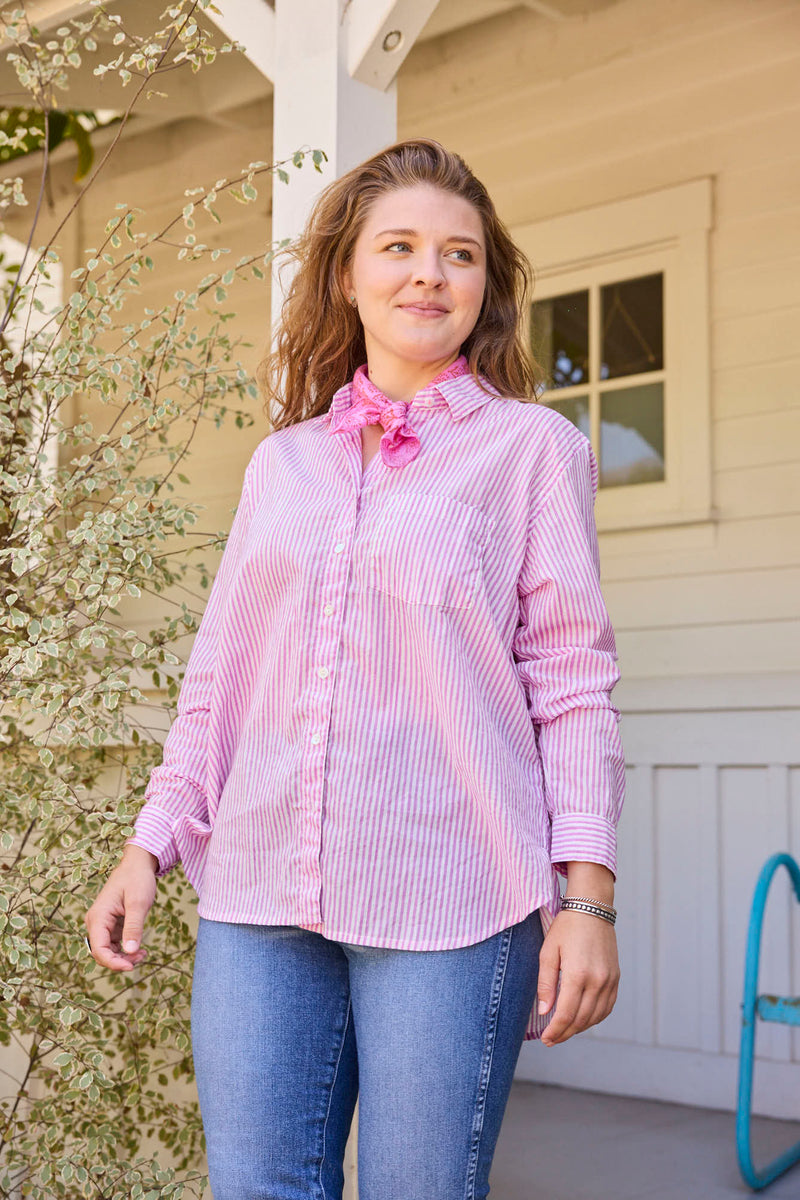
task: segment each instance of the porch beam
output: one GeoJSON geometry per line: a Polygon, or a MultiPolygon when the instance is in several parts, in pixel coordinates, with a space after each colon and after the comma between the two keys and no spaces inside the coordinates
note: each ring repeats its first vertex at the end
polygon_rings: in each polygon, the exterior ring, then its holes
{"type": "Polygon", "coordinates": [[[437,6],[439,0],[351,0],[345,14],[348,40],[347,59],[349,74],[355,79],[381,91],[385,90],[394,79],[418,36],[437,6]]]}
{"type": "Polygon", "coordinates": [[[221,31],[227,38],[240,44],[246,57],[267,79],[275,79],[276,14],[265,0],[214,0],[214,6],[201,10],[221,31]]]}

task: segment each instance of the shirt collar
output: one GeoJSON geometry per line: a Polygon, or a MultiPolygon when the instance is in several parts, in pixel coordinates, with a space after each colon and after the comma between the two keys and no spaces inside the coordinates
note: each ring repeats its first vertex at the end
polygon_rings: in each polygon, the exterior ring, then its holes
{"type": "MultiPolygon", "coordinates": [[[[492,399],[501,398],[499,394],[483,376],[479,376],[481,387],[470,372],[467,357],[462,354],[415,395],[409,407],[409,416],[420,409],[447,406],[454,420],[459,420],[492,399]]],[[[355,371],[353,379],[335,392],[328,410],[322,416],[329,423],[333,415],[349,407],[353,390],[359,390],[368,396],[382,393],[368,377],[366,363],[355,371]]]]}

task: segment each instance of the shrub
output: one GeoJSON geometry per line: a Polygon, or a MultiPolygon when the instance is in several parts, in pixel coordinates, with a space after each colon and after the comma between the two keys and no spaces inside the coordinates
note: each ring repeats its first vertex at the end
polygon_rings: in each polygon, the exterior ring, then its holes
{"type": "MultiPolygon", "coordinates": [[[[111,215],[101,240],[67,282],[65,298],[51,298],[59,240],[123,136],[135,107],[176,70],[212,69],[216,54],[237,49],[210,36],[201,19],[209,0],[173,0],[158,29],[136,37],[98,3],[85,16],[41,35],[13,5],[0,9],[20,85],[31,97],[15,130],[4,124],[9,159],[33,145],[43,157],[38,195],[27,200],[21,177],[0,181],[0,209],[7,214],[27,203],[33,214],[26,255],[5,268],[0,345],[0,735],[3,818],[0,839],[0,1039],[13,1070],[0,1084],[0,1196],[124,1198],[200,1196],[207,1182],[201,1172],[202,1130],[192,1080],[188,1011],[193,940],[188,917],[193,895],[180,870],[163,880],[148,923],[148,959],[134,974],[111,975],[95,965],[84,944],[83,914],[120,856],[171,717],[181,676],[180,640],[197,628],[198,612],[183,596],[209,584],[209,571],[195,555],[222,542],[198,528],[198,508],[176,492],[200,422],[247,424],[255,386],[239,360],[226,306],[229,290],[243,279],[263,279],[275,245],[230,263],[225,251],[199,242],[195,224],[218,220],[226,202],[253,203],[260,177],[274,173],[287,182],[285,164],[250,163],[240,177],[187,191],[185,207],[154,233],[143,230],[144,214],[122,202],[111,215]],[[116,72],[133,97],[115,125],[111,144],[44,246],[32,249],[49,180],[48,128],[58,95],[90,55],[99,59],[94,73],[116,72]],[[175,255],[195,282],[171,295],[160,308],[141,308],[141,279],[175,264],[175,255]],[[166,615],[157,629],[131,628],[138,601],[156,595],[166,615]],[[165,1164],[143,1149],[151,1138],[161,1143],[165,1164]],[[90,396],[96,420],[73,415],[90,396]]],[[[305,150],[291,156],[296,167],[309,155],[318,170],[324,154],[305,150]]]]}

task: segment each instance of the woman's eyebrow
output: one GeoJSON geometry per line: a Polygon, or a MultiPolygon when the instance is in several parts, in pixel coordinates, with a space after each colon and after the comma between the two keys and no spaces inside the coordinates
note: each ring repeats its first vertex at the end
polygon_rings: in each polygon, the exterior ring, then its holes
{"type": "MultiPolygon", "coordinates": [[[[399,235],[413,237],[419,236],[416,230],[405,228],[397,228],[382,231],[374,235],[373,240],[389,235],[399,235]]],[[[467,235],[451,235],[445,241],[469,242],[481,248],[481,243],[477,240],[467,235]]]]}

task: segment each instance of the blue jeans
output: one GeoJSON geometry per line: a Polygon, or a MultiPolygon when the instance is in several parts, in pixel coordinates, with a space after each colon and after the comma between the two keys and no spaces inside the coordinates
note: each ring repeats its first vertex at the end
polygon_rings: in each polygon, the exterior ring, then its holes
{"type": "Polygon", "coordinates": [[[524,920],[476,944],[451,950],[409,951],[344,944],[294,926],[264,926],[199,920],[192,995],[192,1038],[195,1070],[214,1200],[342,1200],[344,1152],[356,1102],[359,1097],[358,1168],[359,1200],[481,1200],[488,1195],[490,1168],[530,1010],[535,1001],[542,930],[538,909],[524,920]]]}

